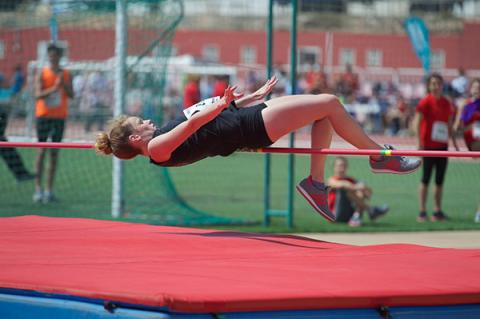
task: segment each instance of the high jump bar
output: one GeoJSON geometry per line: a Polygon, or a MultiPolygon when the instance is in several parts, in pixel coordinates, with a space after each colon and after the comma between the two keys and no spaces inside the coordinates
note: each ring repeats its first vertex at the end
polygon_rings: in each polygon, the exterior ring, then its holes
{"type": "MultiPolygon", "coordinates": [[[[451,157],[480,158],[480,152],[476,151],[436,151],[414,150],[393,150],[359,149],[323,149],[301,148],[270,147],[266,148],[248,150],[247,152],[267,153],[278,154],[310,154],[339,155],[376,156],[407,156],[430,157],[451,157]]],[[[53,148],[88,149],[94,148],[94,144],[87,143],[48,142],[0,142],[0,148],[53,148]]]]}

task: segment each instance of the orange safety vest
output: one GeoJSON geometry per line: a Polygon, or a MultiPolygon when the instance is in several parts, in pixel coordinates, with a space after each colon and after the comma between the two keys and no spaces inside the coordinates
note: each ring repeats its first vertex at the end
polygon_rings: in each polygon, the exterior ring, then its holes
{"type": "MultiPolygon", "coordinates": [[[[68,98],[67,94],[62,87],[60,89],[45,97],[36,100],[36,117],[42,117],[60,119],[65,119],[68,115],[68,98]]],[[[41,75],[42,89],[46,89],[52,87],[55,83],[58,77],[50,68],[47,67],[41,70],[41,75]]],[[[68,70],[63,70],[63,75],[64,81],[69,81],[70,77],[70,74],[68,70]]]]}

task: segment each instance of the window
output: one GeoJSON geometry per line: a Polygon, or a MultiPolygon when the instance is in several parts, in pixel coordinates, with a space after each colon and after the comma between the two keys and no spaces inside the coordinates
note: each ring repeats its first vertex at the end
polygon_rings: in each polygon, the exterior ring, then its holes
{"type": "Polygon", "coordinates": [[[298,50],[298,63],[300,66],[305,65],[314,65],[321,64],[321,59],[320,48],[315,46],[308,46],[306,47],[300,47],[298,50]]]}
{"type": "Polygon", "coordinates": [[[241,55],[240,53],[241,63],[244,64],[256,64],[257,60],[257,52],[255,47],[250,46],[246,46],[241,48],[241,55]]]}
{"type": "Polygon", "coordinates": [[[344,66],[348,64],[351,65],[355,65],[355,50],[353,49],[349,49],[344,48],[340,49],[340,65],[344,66]]]}
{"type": "Polygon", "coordinates": [[[0,40],[0,59],[4,59],[5,57],[5,45],[4,41],[0,40]]]}
{"type": "Polygon", "coordinates": [[[441,69],[445,67],[445,52],[442,50],[433,50],[431,53],[431,68],[434,69],[441,69]]]}
{"type": "Polygon", "coordinates": [[[219,50],[217,46],[215,45],[207,45],[203,48],[202,55],[203,59],[209,62],[218,62],[219,60],[219,50]]]}
{"type": "Polygon", "coordinates": [[[368,51],[367,49],[366,62],[366,66],[369,67],[381,67],[382,65],[382,51],[377,49],[369,49],[368,51]]]}

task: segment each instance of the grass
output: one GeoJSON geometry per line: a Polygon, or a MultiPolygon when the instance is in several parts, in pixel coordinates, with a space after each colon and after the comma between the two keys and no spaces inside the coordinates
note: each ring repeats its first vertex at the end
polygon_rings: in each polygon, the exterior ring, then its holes
{"type": "MultiPolygon", "coordinates": [[[[192,207],[217,215],[257,222],[253,225],[235,226],[208,226],[212,228],[226,228],[244,231],[269,232],[370,232],[480,229],[480,224],[473,224],[473,217],[479,197],[480,164],[470,160],[450,160],[444,190],[444,210],[453,219],[447,222],[418,224],[415,220],[418,210],[417,188],[420,178],[420,172],[408,175],[371,174],[367,161],[362,157],[350,157],[350,174],[372,186],[374,193],[372,204],[387,203],[392,208],[388,215],[374,223],[367,221],[362,228],[350,229],[347,225],[327,223],[298,194],[294,193],[294,229],[287,229],[284,218],[274,218],[270,227],[263,227],[263,189],[264,167],[263,155],[257,154],[239,153],[227,158],[211,158],[190,166],[171,169],[170,173],[179,193],[192,207]]],[[[43,204],[32,203],[33,182],[17,184],[4,164],[0,167],[0,216],[35,215],[110,219],[111,182],[111,158],[95,156],[89,150],[62,150],[55,187],[56,192],[61,201],[57,203],[43,204]]],[[[182,214],[169,198],[161,168],[150,165],[145,158],[125,162],[125,181],[124,185],[125,207],[129,217],[120,219],[129,221],[158,223],[158,216],[172,218],[182,214]]],[[[277,154],[272,161],[272,208],[285,209],[287,202],[287,156],[277,154]]],[[[308,156],[296,156],[295,161],[295,181],[302,179],[308,173],[309,161],[308,156]]],[[[35,154],[33,150],[21,149],[21,155],[31,169],[35,154]]],[[[327,175],[330,171],[332,158],[328,158],[327,175]]],[[[184,216],[187,222],[192,216],[184,216]]],[[[431,193],[428,200],[431,204],[431,193]]]]}

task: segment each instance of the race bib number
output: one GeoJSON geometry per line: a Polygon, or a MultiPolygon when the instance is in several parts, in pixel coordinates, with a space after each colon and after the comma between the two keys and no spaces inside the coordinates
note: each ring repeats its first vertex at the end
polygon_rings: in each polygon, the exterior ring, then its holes
{"type": "Polygon", "coordinates": [[[433,123],[431,139],[435,142],[448,143],[448,128],[447,123],[437,121],[433,123]]]}
{"type": "Polygon", "coordinates": [[[473,134],[472,134],[474,139],[476,140],[480,140],[480,121],[477,121],[473,123],[473,134]]]}
{"type": "Polygon", "coordinates": [[[187,119],[190,119],[193,115],[194,114],[204,109],[208,106],[213,104],[219,101],[220,97],[219,96],[215,97],[214,97],[203,100],[202,101],[183,110],[184,113],[187,119]]]}
{"type": "Polygon", "coordinates": [[[54,92],[45,97],[45,104],[47,107],[48,108],[52,108],[59,107],[61,103],[61,94],[60,90],[58,90],[54,92]]]}

